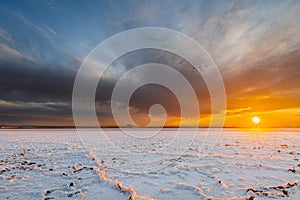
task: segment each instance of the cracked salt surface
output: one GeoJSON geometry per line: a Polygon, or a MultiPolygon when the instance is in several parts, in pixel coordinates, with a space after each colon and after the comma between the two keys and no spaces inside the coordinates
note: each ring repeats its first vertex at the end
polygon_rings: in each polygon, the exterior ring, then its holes
{"type": "Polygon", "coordinates": [[[158,150],[168,143],[175,130],[169,129],[163,130],[161,138],[147,143],[147,140],[119,140],[120,130],[109,130],[110,138],[118,135],[116,142],[119,147],[135,154],[129,154],[130,159],[134,159],[134,156],[145,152],[149,158],[154,158],[159,154],[161,161],[152,163],[141,163],[148,169],[156,169],[137,173],[120,171],[118,167],[134,169],[137,165],[129,165],[123,151],[111,151],[109,156],[100,157],[103,155],[96,150],[102,146],[96,146],[92,153],[87,151],[77,135],[76,130],[51,129],[46,130],[0,130],[0,199],[174,199],[293,199],[300,199],[299,185],[300,165],[300,132],[244,132],[225,129],[217,143],[209,154],[205,157],[199,157],[199,147],[204,136],[205,131],[197,137],[193,143],[183,155],[173,155],[175,151],[162,152],[158,150]],[[164,159],[164,155],[171,155],[177,158],[172,160],[164,159]],[[165,167],[157,168],[160,164],[165,167]]]}

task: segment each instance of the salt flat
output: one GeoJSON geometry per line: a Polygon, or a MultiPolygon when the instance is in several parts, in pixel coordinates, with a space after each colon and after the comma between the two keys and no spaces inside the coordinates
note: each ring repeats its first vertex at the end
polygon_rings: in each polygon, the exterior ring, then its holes
{"type": "MultiPolygon", "coordinates": [[[[205,136],[205,131],[201,129],[196,138],[186,137],[188,141],[183,141],[185,137],[180,137],[176,149],[166,148],[172,139],[175,131],[171,129],[165,129],[157,137],[150,139],[143,139],[123,137],[119,130],[111,129],[107,130],[108,138],[100,138],[95,131],[91,130],[89,135],[90,141],[83,138],[83,144],[75,130],[56,129],[40,130],[27,129],[29,130],[0,130],[0,142],[1,146],[0,161],[0,199],[158,199],[276,199],[300,199],[299,182],[300,160],[300,133],[284,131],[278,132],[250,132],[224,129],[219,139],[210,151],[204,151],[203,141],[205,136]],[[113,141],[108,143],[107,139],[113,141]],[[205,156],[203,152],[209,153],[205,156]]],[[[189,135],[189,129],[184,133],[189,135]]]]}

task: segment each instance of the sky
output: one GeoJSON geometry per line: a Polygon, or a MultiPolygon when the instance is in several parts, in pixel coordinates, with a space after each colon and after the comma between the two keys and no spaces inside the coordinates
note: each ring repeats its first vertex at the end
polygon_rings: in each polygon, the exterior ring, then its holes
{"type": "MultiPolygon", "coordinates": [[[[114,0],[92,1],[68,0],[60,1],[50,0],[44,1],[34,0],[14,1],[0,1],[0,124],[19,125],[54,125],[58,126],[73,125],[72,106],[72,90],[77,71],[86,56],[101,42],[113,35],[130,29],[142,27],[163,27],[181,32],[193,38],[205,48],[218,67],[223,79],[226,92],[227,102],[225,127],[253,127],[252,118],[257,115],[262,121],[258,126],[271,127],[300,127],[300,0],[248,1],[204,1],[144,0],[118,1],[114,0]]],[[[168,116],[166,125],[175,126],[182,120],[187,125],[193,125],[200,120],[200,126],[209,125],[211,109],[209,92],[201,76],[194,76],[191,65],[183,59],[170,53],[151,49],[146,49],[127,54],[117,59],[111,66],[111,71],[121,74],[137,65],[149,62],[157,62],[174,67],[188,78],[196,92],[201,112],[201,119],[181,118],[179,106],[175,96],[166,88],[156,85],[144,86],[135,92],[130,103],[133,111],[132,115],[137,124],[146,125],[149,121],[149,109],[152,104],[160,103],[166,108],[168,116]]],[[[97,114],[101,125],[115,125],[110,109],[110,96],[116,82],[114,78],[106,78],[97,90],[96,97],[97,114]]]]}

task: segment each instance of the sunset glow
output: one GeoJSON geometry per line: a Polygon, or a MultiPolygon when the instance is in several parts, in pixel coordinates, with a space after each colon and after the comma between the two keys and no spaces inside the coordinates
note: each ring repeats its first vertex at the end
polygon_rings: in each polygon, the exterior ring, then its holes
{"type": "MultiPolygon", "coordinates": [[[[122,3],[95,2],[91,7],[85,4],[78,2],[68,6],[59,7],[59,12],[41,2],[27,3],[20,1],[15,4],[7,0],[2,6],[5,11],[0,14],[3,19],[0,23],[0,86],[0,126],[74,126],[72,111],[72,90],[77,71],[85,57],[100,43],[112,35],[132,28],[153,26],[169,28],[186,34],[202,45],[217,65],[224,83],[227,102],[226,109],[219,112],[226,113],[224,127],[252,127],[254,122],[257,127],[300,127],[300,72],[299,68],[300,58],[299,42],[300,42],[298,15],[300,4],[284,1],[277,5],[267,2],[263,3],[259,2],[247,3],[236,1],[230,3],[210,1],[206,2],[189,2],[185,4],[161,2],[151,2],[153,8],[143,1],[132,2],[125,7],[122,3]],[[253,116],[259,116],[264,122],[258,123],[252,121],[253,116]],[[69,19],[76,21],[77,25],[73,26],[69,19]],[[122,18],[118,17],[120,12],[125,14],[122,18]],[[90,10],[92,6],[100,10],[90,10]],[[69,13],[71,17],[66,17],[64,13],[69,13]]],[[[130,101],[130,109],[133,120],[138,124],[145,125],[149,123],[149,110],[152,105],[161,104],[168,113],[165,126],[177,126],[181,124],[189,126],[209,126],[211,122],[211,107],[212,100],[206,83],[200,75],[195,73],[190,63],[179,57],[167,52],[150,49],[146,49],[125,54],[112,63],[96,91],[95,105],[100,124],[104,126],[116,126],[110,108],[110,97],[116,81],[129,70],[138,65],[151,62],[168,65],[182,73],[190,82],[196,93],[199,103],[200,119],[187,113],[185,117],[181,116],[179,103],[171,90],[155,85],[149,85],[138,89],[133,95],[130,101]]],[[[150,74],[145,73],[138,77],[132,77],[127,83],[134,85],[136,80],[149,78],[150,74]]],[[[163,116],[155,115],[153,118],[154,122],[160,122],[163,116]]],[[[182,51],[194,55],[190,48],[185,47],[182,51]]],[[[101,69],[102,65],[101,60],[94,63],[101,69]]],[[[137,42],[146,38],[136,36],[137,42]]],[[[190,96],[183,98],[188,104],[190,96]]],[[[174,83],[177,89],[182,85],[174,83]]],[[[87,105],[81,105],[83,110],[87,105]]],[[[91,125],[88,119],[86,125],[91,125]]],[[[98,73],[91,72],[91,76],[98,73]]],[[[165,78],[172,81],[172,77],[165,78]]],[[[202,66],[201,62],[196,64],[202,66]]]]}

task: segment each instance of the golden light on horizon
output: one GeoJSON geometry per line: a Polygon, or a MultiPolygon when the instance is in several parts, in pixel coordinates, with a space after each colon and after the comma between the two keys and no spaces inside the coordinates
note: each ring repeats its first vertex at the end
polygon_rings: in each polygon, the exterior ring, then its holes
{"type": "Polygon", "coordinates": [[[260,118],[256,116],[252,118],[253,123],[255,124],[259,124],[260,122],[260,118]]]}

